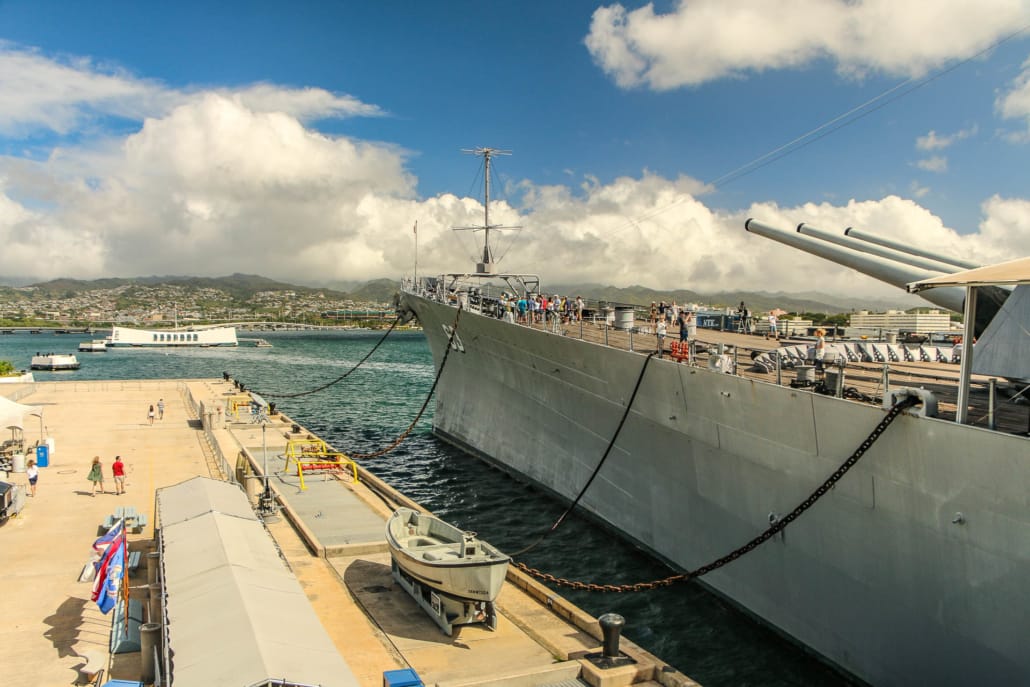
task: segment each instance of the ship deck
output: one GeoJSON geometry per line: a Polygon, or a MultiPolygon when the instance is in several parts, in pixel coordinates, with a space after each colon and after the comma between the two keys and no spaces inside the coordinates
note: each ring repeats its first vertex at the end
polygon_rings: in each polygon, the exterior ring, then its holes
{"type": "MultiPolygon", "coordinates": [[[[853,387],[863,394],[878,399],[883,396],[882,384],[886,365],[890,388],[907,387],[924,388],[933,392],[938,401],[938,417],[947,420],[955,420],[959,373],[959,364],[916,362],[893,362],[887,363],[849,362],[844,370],[846,387],[853,387]]],[[[782,337],[778,340],[742,333],[698,328],[695,339],[697,354],[694,361],[680,363],[707,367],[709,358],[721,343],[725,352],[737,361],[736,369],[740,376],[770,383],[777,383],[777,374],[752,370],[752,352],[765,352],[781,346],[812,344],[813,339],[782,337]]],[[[657,337],[648,331],[648,322],[637,321],[635,331],[620,330],[586,320],[562,325],[557,334],[594,343],[637,352],[643,356],[657,350],[657,337]]],[[[995,399],[994,419],[996,430],[1013,434],[1030,435],[1030,405],[1026,401],[1012,402],[1000,390],[995,399]]],[[[990,422],[989,377],[973,374],[967,424],[987,428],[990,422]]],[[[779,372],[779,384],[789,386],[798,378],[796,369],[784,367],[779,372]]],[[[664,356],[668,358],[672,341],[679,338],[678,327],[669,327],[664,346],[664,356]]],[[[514,325],[531,327],[553,333],[552,324],[514,325]]]]}

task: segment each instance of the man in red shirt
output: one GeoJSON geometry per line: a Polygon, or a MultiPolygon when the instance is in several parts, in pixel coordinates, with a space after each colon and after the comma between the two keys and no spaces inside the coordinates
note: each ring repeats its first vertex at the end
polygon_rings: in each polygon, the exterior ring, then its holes
{"type": "Polygon", "coordinates": [[[116,457],[112,465],[113,474],[116,490],[116,494],[125,494],[124,481],[125,474],[124,471],[124,465],[119,455],[116,457]]]}

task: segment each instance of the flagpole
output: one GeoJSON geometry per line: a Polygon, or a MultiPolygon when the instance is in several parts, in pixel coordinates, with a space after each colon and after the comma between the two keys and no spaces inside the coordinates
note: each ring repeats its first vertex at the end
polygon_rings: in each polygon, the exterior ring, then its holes
{"type": "Polygon", "coordinates": [[[418,244],[417,223],[416,219],[413,230],[415,237],[415,247],[414,264],[414,268],[413,287],[417,290],[417,273],[418,251],[418,244]]]}
{"type": "Polygon", "coordinates": [[[122,595],[124,603],[124,619],[126,636],[128,635],[129,625],[129,617],[130,613],[129,604],[128,566],[127,534],[123,518],[122,535],[123,559],[123,569],[121,581],[123,591],[122,595]]]}

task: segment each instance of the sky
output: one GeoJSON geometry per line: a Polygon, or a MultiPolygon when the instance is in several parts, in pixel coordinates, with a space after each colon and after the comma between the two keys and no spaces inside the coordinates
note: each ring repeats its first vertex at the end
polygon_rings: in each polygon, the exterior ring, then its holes
{"type": "Polygon", "coordinates": [[[412,275],[417,252],[419,274],[470,270],[480,235],[451,229],[483,222],[481,159],[461,151],[485,146],[512,152],[493,159],[491,222],[521,228],[492,233],[501,271],[539,273],[544,283],[592,283],[712,292],[723,289],[884,297],[898,290],[743,230],[747,217],[790,230],[801,222],[836,232],[850,226],[984,264],[1030,255],[1030,0],[687,0],[646,3],[529,0],[334,2],[75,2],[0,0],[0,281],[173,275],[218,276],[242,272],[313,286],[412,275]]]}

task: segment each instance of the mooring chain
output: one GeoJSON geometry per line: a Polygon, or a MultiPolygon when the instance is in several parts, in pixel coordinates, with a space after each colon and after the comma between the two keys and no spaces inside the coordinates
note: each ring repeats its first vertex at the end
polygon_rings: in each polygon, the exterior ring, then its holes
{"type": "Polygon", "coordinates": [[[513,557],[522,555],[535,548],[548,536],[559,528],[580,502],[601,470],[613,449],[632,408],[636,397],[641,387],[648,365],[656,353],[652,352],[646,356],[633,390],[626,404],[619,422],[601,458],[590,476],[573,501],[551,526],[548,530],[542,532],[535,541],[526,547],[512,554],[513,557]]]}
{"type": "Polygon", "coordinates": [[[354,459],[365,459],[378,457],[390,452],[402,443],[413,430],[426,410],[444,371],[448,357],[453,347],[453,343],[456,336],[462,310],[460,302],[442,360],[432,385],[419,411],[407,429],[388,446],[380,450],[369,453],[347,453],[348,457],[354,459]]]}
{"type": "Polygon", "coordinates": [[[296,398],[315,393],[321,391],[342,381],[367,361],[376,351],[394,329],[401,320],[401,316],[399,314],[394,321],[373,348],[357,363],[341,376],[319,387],[306,391],[289,394],[270,393],[262,391],[260,396],[271,398],[296,398]]]}
{"type": "Polygon", "coordinates": [[[734,551],[708,564],[691,571],[648,582],[618,585],[604,585],[560,578],[531,567],[523,563],[512,561],[515,567],[540,580],[560,587],[599,592],[631,592],[652,590],[697,578],[724,566],[753,550],[784,529],[819,500],[851,469],[892,423],[900,413],[920,402],[916,396],[908,396],[895,404],[850,457],[842,463],[840,467],[791,512],[779,519],[759,535],[734,551]]]}

